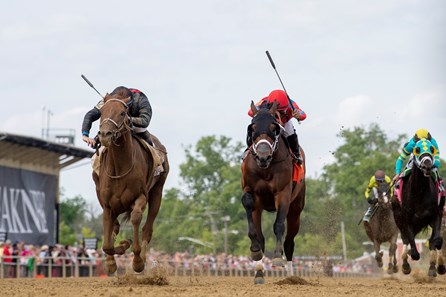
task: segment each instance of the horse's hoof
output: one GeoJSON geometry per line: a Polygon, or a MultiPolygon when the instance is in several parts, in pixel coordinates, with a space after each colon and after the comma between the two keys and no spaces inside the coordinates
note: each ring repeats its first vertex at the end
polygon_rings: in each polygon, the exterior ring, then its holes
{"type": "Polygon", "coordinates": [[[414,251],[411,251],[410,255],[412,259],[413,260],[418,261],[420,258],[420,254],[416,251],[412,252],[414,251]]]}
{"type": "Polygon", "coordinates": [[[275,267],[284,267],[285,265],[285,260],[282,258],[274,258],[272,261],[272,266],[275,267]]]}
{"type": "Polygon", "coordinates": [[[260,250],[256,251],[251,251],[251,256],[254,261],[258,261],[262,259],[263,257],[263,252],[260,250]]]}
{"type": "Polygon", "coordinates": [[[437,275],[437,273],[434,267],[433,269],[429,268],[428,275],[430,277],[436,277],[437,275]]]}
{"type": "Polygon", "coordinates": [[[442,275],[446,273],[446,269],[445,265],[438,265],[437,270],[438,274],[442,275]]]}
{"type": "Polygon", "coordinates": [[[265,284],[265,281],[263,277],[257,277],[254,279],[254,283],[255,285],[260,284],[265,284]]]}
{"type": "Polygon", "coordinates": [[[388,265],[387,273],[391,275],[392,274],[394,273],[393,269],[393,265],[391,264],[388,265]]]}
{"type": "Polygon", "coordinates": [[[261,267],[262,269],[258,269],[258,267],[256,267],[256,271],[254,280],[254,284],[263,284],[265,283],[263,270],[263,266],[261,267]]]}
{"type": "Polygon", "coordinates": [[[411,273],[411,269],[410,264],[406,263],[403,263],[402,268],[403,273],[406,274],[406,275],[411,273]]]}
{"type": "Polygon", "coordinates": [[[111,274],[115,273],[117,269],[117,267],[116,262],[108,261],[106,259],[106,263],[105,267],[106,273],[111,274]]]}
{"type": "Polygon", "coordinates": [[[144,271],[144,267],[145,268],[144,262],[139,262],[137,263],[133,262],[132,267],[134,271],[134,272],[138,273],[142,273],[140,272],[144,271]]]}
{"type": "Polygon", "coordinates": [[[377,266],[380,268],[384,267],[383,266],[383,262],[382,261],[378,261],[377,259],[377,266]]]}
{"type": "Polygon", "coordinates": [[[125,239],[121,241],[120,242],[120,246],[126,250],[130,247],[133,242],[131,239],[125,239]]]}
{"type": "Polygon", "coordinates": [[[393,268],[393,273],[397,273],[399,270],[398,266],[396,265],[394,265],[393,268]]]}

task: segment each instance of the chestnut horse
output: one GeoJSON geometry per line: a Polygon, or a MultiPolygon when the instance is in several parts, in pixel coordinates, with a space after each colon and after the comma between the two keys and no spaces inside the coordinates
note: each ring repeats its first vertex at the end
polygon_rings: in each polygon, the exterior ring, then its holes
{"type": "Polygon", "coordinates": [[[100,156],[100,165],[99,174],[94,170],[93,175],[97,196],[103,211],[103,223],[104,231],[103,250],[107,254],[106,267],[109,273],[115,272],[117,268],[114,257],[115,254],[122,255],[129,248],[132,243],[131,239],[122,240],[117,247],[113,244],[119,232],[120,224],[117,216],[124,214],[122,222],[130,219],[133,226],[133,249],[134,256],[132,265],[134,272],[143,272],[145,265],[145,260],[147,247],[152,237],[154,221],[160,208],[163,188],[169,171],[169,167],[166,149],[153,134],[152,139],[156,149],[150,150],[136,138],[132,134],[128,112],[128,105],[130,97],[124,98],[123,94],[112,95],[107,94],[104,99],[104,104],[101,109],[100,125],[98,134],[101,145],[105,147],[100,156]],[[139,229],[144,210],[148,206],[147,218],[141,232],[142,241],[140,246],[139,229]],[[156,168],[155,159],[162,167],[156,168]]]}
{"type": "Polygon", "coordinates": [[[378,201],[375,212],[369,222],[364,221],[364,227],[367,235],[373,243],[375,252],[375,257],[378,267],[382,267],[383,263],[382,259],[383,253],[380,249],[381,244],[385,242],[389,242],[389,260],[387,272],[390,274],[398,272],[397,260],[396,258],[397,242],[399,231],[394,219],[389,184],[383,182],[378,184],[378,189],[373,188],[377,195],[378,201]]]}
{"type": "Polygon", "coordinates": [[[437,273],[442,274],[446,272],[443,258],[440,252],[443,242],[440,232],[444,203],[439,200],[435,183],[432,177],[434,166],[433,167],[435,148],[429,140],[423,138],[416,143],[413,153],[413,164],[410,174],[402,178],[401,200],[395,199],[392,203],[395,221],[401,233],[401,237],[404,245],[402,256],[403,263],[402,270],[404,274],[410,274],[411,268],[407,258],[409,253],[413,261],[419,260],[420,256],[415,243],[415,236],[421,231],[429,226],[433,229],[429,239],[430,261],[430,265],[428,273],[429,277],[435,277],[437,273]],[[438,257],[438,267],[436,267],[437,263],[437,255],[438,257]],[[410,244],[410,250],[406,247],[410,244]]]}
{"type": "MultiPolygon", "coordinates": [[[[273,228],[276,238],[276,244],[274,252],[273,266],[284,266],[283,251],[290,269],[294,250],[294,238],[298,233],[300,225],[300,217],[305,201],[305,181],[303,177],[297,184],[293,184],[293,158],[285,139],[281,134],[281,126],[276,119],[277,107],[276,101],[269,109],[265,107],[257,109],[252,101],[251,108],[254,116],[248,128],[248,132],[252,138],[253,143],[242,165],[242,185],[243,195],[241,200],[247,214],[248,226],[248,235],[251,241],[250,247],[252,259],[260,262],[265,251],[265,239],[262,233],[261,219],[263,210],[271,212],[277,212],[273,228]],[[286,229],[285,242],[282,241],[286,229]]],[[[256,266],[255,283],[264,283],[263,267],[260,263],[256,266]]],[[[304,160],[301,168],[304,176],[305,156],[303,151],[301,151],[304,160]]]]}

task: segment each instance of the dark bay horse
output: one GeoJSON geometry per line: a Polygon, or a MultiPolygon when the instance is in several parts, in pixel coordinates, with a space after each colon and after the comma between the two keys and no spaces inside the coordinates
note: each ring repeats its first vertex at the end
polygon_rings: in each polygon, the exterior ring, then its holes
{"type": "Polygon", "coordinates": [[[367,235],[373,243],[375,252],[375,257],[378,267],[382,267],[383,263],[382,259],[383,253],[380,249],[381,244],[385,242],[389,242],[389,260],[387,272],[390,274],[398,272],[397,260],[396,258],[397,242],[399,230],[395,222],[393,212],[389,185],[385,182],[380,182],[377,191],[378,202],[376,210],[369,222],[364,221],[364,227],[367,235]]]}
{"type": "Polygon", "coordinates": [[[130,97],[125,98],[123,94],[106,95],[101,110],[100,126],[98,134],[100,142],[105,148],[100,156],[100,166],[99,173],[95,171],[93,173],[98,199],[103,210],[103,221],[104,233],[103,250],[107,254],[106,267],[109,273],[115,272],[117,268],[114,257],[115,254],[121,255],[129,248],[132,243],[131,239],[122,240],[118,246],[114,246],[115,239],[119,232],[120,224],[117,217],[121,214],[125,214],[121,222],[129,219],[133,226],[133,248],[134,257],[132,265],[135,272],[140,272],[144,270],[147,247],[152,237],[154,220],[158,213],[161,203],[163,187],[169,171],[166,149],[155,136],[152,136],[156,150],[148,150],[139,140],[132,136],[128,111],[128,104],[130,97]],[[139,226],[142,221],[144,209],[148,206],[147,218],[141,232],[141,246],[139,235],[139,226]],[[157,164],[162,164],[156,168],[157,164]]]}
{"type": "MultiPolygon", "coordinates": [[[[298,233],[300,225],[300,217],[305,201],[305,181],[304,176],[305,156],[302,150],[302,156],[304,161],[301,168],[303,177],[297,185],[293,186],[293,158],[285,139],[281,134],[281,127],[276,118],[277,104],[275,103],[269,108],[262,108],[258,111],[253,102],[251,102],[251,108],[254,116],[248,130],[254,142],[242,165],[242,185],[243,195],[241,200],[247,214],[248,226],[248,235],[251,241],[250,247],[252,259],[260,262],[265,251],[265,239],[262,233],[261,219],[263,210],[271,212],[277,212],[273,228],[276,238],[276,246],[274,251],[273,266],[284,266],[283,251],[290,266],[294,250],[294,238],[298,233]],[[285,242],[282,241],[286,229],[285,242]]],[[[263,283],[263,266],[259,263],[256,268],[255,283],[263,283]]]]}
{"type": "Polygon", "coordinates": [[[433,229],[429,238],[430,264],[428,275],[431,277],[437,276],[437,270],[439,274],[444,274],[446,270],[442,256],[438,252],[442,247],[443,242],[440,232],[443,209],[438,197],[437,189],[432,177],[434,167],[433,164],[435,148],[429,140],[423,138],[417,142],[413,152],[413,164],[410,174],[402,178],[401,203],[398,199],[394,199],[392,203],[396,224],[400,230],[402,239],[404,246],[402,257],[403,262],[402,269],[404,274],[408,274],[412,271],[408,260],[408,252],[413,260],[419,260],[420,256],[415,243],[415,236],[421,231],[429,226],[433,229]],[[436,272],[437,257],[438,253],[438,266],[436,272]],[[406,247],[410,243],[410,250],[406,247]]]}

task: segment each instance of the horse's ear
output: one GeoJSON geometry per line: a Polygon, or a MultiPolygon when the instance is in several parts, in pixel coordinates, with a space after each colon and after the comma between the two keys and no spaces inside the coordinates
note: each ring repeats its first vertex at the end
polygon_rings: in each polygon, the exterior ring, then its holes
{"type": "Polygon", "coordinates": [[[258,112],[257,108],[252,100],[251,101],[251,110],[253,114],[254,117],[258,112]]]}
{"type": "Polygon", "coordinates": [[[130,96],[123,99],[123,100],[127,105],[129,101],[130,101],[131,97],[130,96]]]}
{"type": "Polygon", "coordinates": [[[277,102],[275,99],[274,102],[270,108],[270,113],[274,115],[276,114],[277,110],[277,102]]]}

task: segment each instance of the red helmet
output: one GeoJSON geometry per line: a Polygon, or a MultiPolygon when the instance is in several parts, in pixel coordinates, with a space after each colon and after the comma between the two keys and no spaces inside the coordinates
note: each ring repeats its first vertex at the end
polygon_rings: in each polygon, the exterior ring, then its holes
{"type": "Polygon", "coordinates": [[[268,102],[270,103],[274,103],[274,101],[277,101],[277,109],[280,110],[286,110],[289,106],[289,102],[287,94],[282,90],[273,90],[268,96],[268,102]]]}

